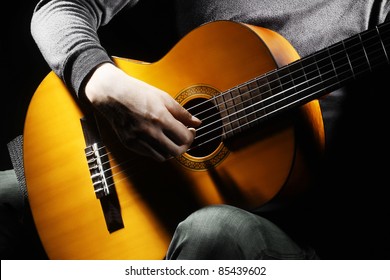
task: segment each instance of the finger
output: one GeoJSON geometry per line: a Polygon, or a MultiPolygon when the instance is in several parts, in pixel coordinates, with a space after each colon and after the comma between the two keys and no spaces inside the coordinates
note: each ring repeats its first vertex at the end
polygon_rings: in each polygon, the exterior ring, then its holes
{"type": "MultiPolygon", "coordinates": [[[[137,137],[129,137],[124,141],[126,144],[125,146],[134,151],[140,154],[148,156],[157,159],[158,161],[162,161],[167,159],[173,157],[180,155],[185,152],[188,148],[191,142],[178,144],[173,141],[165,134],[161,128],[156,129],[156,127],[145,127],[142,134],[138,134],[137,137]]],[[[195,132],[187,132],[191,134],[191,139],[195,132]]],[[[179,125],[183,126],[181,123],[176,121],[179,125]]],[[[187,127],[183,129],[188,130],[187,127]]]]}
{"type": "Polygon", "coordinates": [[[190,128],[186,127],[183,123],[174,118],[172,115],[168,115],[163,123],[162,128],[162,133],[178,146],[183,147],[189,147],[193,141],[195,136],[195,130],[193,127],[190,131],[190,128]]]}
{"type": "Polygon", "coordinates": [[[165,117],[158,120],[159,125],[149,126],[144,124],[136,134],[130,133],[131,129],[123,128],[119,130],[116,129],[117,134],[121,140],[125,147],[139,154],[157,159],[158,161],[162,161],[174,156],[178,156],[186,151],[192,142],[194,135],[194,129],[192,132],[180,122],[173,118],[172,114],[166,114],[165,117]],[[166,130],[163,126],[168,127],[166,130]],[[166,131],[170,131],[167,134],[166,131]]]}
{"type": "Polygon", "coordinates": [[[188,111],[178,103],[174,100],[171,101],[173,101],[170,106],[167,107],[169,111],[173,116],[176,119],[182,123],[186,126],[191,127],[197,127],[201,124],[201,120],[194,116],[188,111]]]}
{"type": "MultiPolygon", "coordinates": [[[[192,140],[187,141],[179,144],[172,140],[172,138],[163,131],[159,131],[155,134],[151,133],[147,135],[151,138],[145,139],[147,143],[148,143],[158,152],[166,158],[178,156],[182,154],[187,151],[192,142],[192,140]]],[[[194,136],[194,128],[191,132],[185,127],[186,132],[190,134],[191,140],[194,136]]],[[[182,125],[181,123],[178,124],[182,125]]]]}

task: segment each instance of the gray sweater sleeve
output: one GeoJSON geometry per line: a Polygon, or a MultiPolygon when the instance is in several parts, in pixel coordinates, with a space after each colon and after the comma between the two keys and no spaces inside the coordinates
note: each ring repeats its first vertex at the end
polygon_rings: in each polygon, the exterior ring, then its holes
{"type": "Polygon", "coordinates": [[[93,69],[100,64],[106,62],[113,62],[100,43],[97,33],[99,26],[107,24],[117,12],[127,5],[134,5],[138,0],[112,0],[108,1],[102,0],[41,0],[35,8],[31,22],[31,33],[44,58],[52,70],[63,80],[70,90],[78,95],[82,88],[83,83],[93,69]]]}

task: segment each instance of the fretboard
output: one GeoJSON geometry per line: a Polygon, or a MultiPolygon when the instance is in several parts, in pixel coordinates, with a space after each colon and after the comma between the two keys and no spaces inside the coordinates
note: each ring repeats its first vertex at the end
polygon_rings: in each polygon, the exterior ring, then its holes
{"type": "Polygon", "coordinates": [[[224,139],[235,135],[279,114],[306,103],[344,86],[350,82],[389,63],[390,53],[390,22],[379,25],[373,29],[365,31],[328,47],[313,54],[270,72],[262,75],[222,93],[216,97],[215,101],[221,113],[224,131],[224,139]]]}

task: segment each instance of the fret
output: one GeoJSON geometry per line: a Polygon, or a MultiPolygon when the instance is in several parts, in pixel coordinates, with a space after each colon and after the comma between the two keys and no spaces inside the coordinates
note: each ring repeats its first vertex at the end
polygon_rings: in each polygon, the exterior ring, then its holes
{"type": "Polygon", "coordinates": [[[289,99],[292,96],[291,92],[292,90],[294,94],[295,93],[295,89],[293,80],[291,76],[290,69],[287,67],[283,67],[271,74],[273,75],[273,79],[278,80],[273,82],[275,84],[271,87],[275,87],[275,94],[272,102],[274,103],[273,110],[277,113],[279,112],[280,108],[282,108],[290,104],[289,99]]]}
{"type": "Polygon", "coordinates": [[[261,76],[261,77],[248,84],[249,89],[250,89],[253,102],[252,106],[254,114],[256,119],[258,119],[262,118],[265,114],[265,112],[263,108],[264,106],[264,100],[263,100],[266,96],[265,97],[264,92],[269,89],[264,87],[267,83],[265,76],[261,76]]]}
{"type": "Polygon", "coordinates": [[[289,94],[288,91],[293,90],[295,93],[295,85],[293,79],[291,75],[291,71],[289,67],[288,66],[280,68],[278,71],[277,70],[279,77],[280,81],[283,92],[283,96],[285,97],[292,94],[289,94]]]}
{"type": "Polygon", "coordinates": [[[254,112],[254,109],[252,105],[255,101],[253,98],[247,83],[239,87],[239,89],[241,97],[241,103],[242,107],[240,107],[241,111],[243,108],[243,113],[244,117],[240,119],[240,124],[243,125],[248,126],[246,125],[252,126],[252,123],[255,123],[256,116],[254,112]]]}
{"type": "Polygon", "coordinates": [[[376,30],[372,30],[365,32],[360,36],[362,41],[362,44],[366,52],[366,54],[371,66],[371,70],[372,70],[387,63],[387,59],[386,54],[382,46],[382,43],[379,36],[378,35],[376,30]]]}
{"type": "MultiPolygon", "coordinates": [[[[264,115],[263,110],[260,109],[261,106],[261,102],[263,98],[261,94],[261,93],[258,81],[260,79],[256,79],[251,82],[247,84],[250,94],[252,100],[252,104],[250,106],[251,110],[255,113],[252,115],[254,115],[256,119],[264,115]]],[[[261,80],[264,77],[260,77],[261,80]]]]}
{"type": "Polygon", "coordinates": [[[263,96],[262,96],[260,87],[264,82],[260,81],[260,80],[265,78],[262,76],[261,77],[252,81],[247,84],[249,91],[250,89],[250,94],[252,102],[252,105],[249,107],[251,108],[253,113],[250,115],[253,115],[255,119],[259,119],[264,116],[263,103],[262,105],[263,96]]]}
{"type": "Polygon", "coordinates": [[[295,86],[293,80],[291,76],[290,69],[287,67],[282,67],[277,71],[279,76],[280,84],[281,84],[282,92],[280,95],[280,99],[284,100],[280,101],[278,106],[281,107],[287,106],[289,102],[289,98],[295,94],[296,93],[295,86]]]}
{"type": "Polygon", "coordinates": [[[341,42],[336,44],[329,48],[329,53],[330,53],[338,80],[341,83],[354,77],[354,73],[352,67],[348,54],[346,51],[345,46],[343,42],[341,42]]]}
{"type": "Polygon", "coordinates": [[[245,117],[245,113],[243,104],[243,100],[241,94],[241,93],[238,87],[237,87],[232,90],[233,101],[234,107],[232,111],[235,115],[235,119],[236,119],[232,125],[235,132],[240,132],[241,130],[241,126],[245,124],[246,122],[245,117]]]}
{"type": "Polygon", "coordinates": [[[226,112],[228,117],[230,121],[234,121],[236,118],[235,114],[234,116],[235,110],[234,105],[234,101],[233,99],[234,97],[232,93],[233,91],[231,90],[229,91],[227,91],[223,96],[226,106],[226,112]]]}
{"type": "Polygon", "coordinates": [[[387,63],[389,64],[390,62],[387,50],[382,38],[382,36],[379,28],[377,25],[376,30],[376,31],[378,35],[381,45],[383,51],[386,58],[387,63]]]}
{"type": "MultiPolygon", "coordinates": [[[[256,102],[254,98],[252,96],[252,93],[249,87],[249,84],[254,82],[249,82],[251,83],[246,83],[243,85],[239,87],[240,94],[242,99],[242,103],[244,110],[246,125],[252,126],[252,123],[255,123],[256,116],[254,112],[254,108],[252,105],[256,102]]],[[[253,96],[256,96],[254,92],[253,96]]]]}
{"type": "Polygon", "coordinates": [[[213,103],[218,109],[221,116],[222,119],[226,114],[225,112],[226,110],[226,105],[224,99],[224,93],[217,95],[212,99],[211,99],[213,103]]]}
{"type": "Polygon", "coordinates": [[[291,64],[290,63],[289,69],[290,75],[292,79],[293,84],[295,85],[295,89],[296,93],[298,93],[302,92],[308,87],[306,74],[304,70],[303,69],[301,60],[299,60],[295,62],[291,64]]]}
{"type": "MultiPolygon", "coordinates": [[[[351,70],[352,77],[355,79],[356,79],[355,72],[355,71],[352,64],[351,59],[349,56],[348,52],[345,51],[346,56],[348,64],[351,70]]],[[[342,44],[344,49],[346,49],[345,42],[343,41],[341,41],[342,44]]]]}
{"type": "Polygon", "coordinates": [[[324,86],[321,74],[320,73],[319,67],[315,56],[311,55],[301,60],[302,69],[305,74],[307,81],[308,88],[304,90],[302,90],[297,94],[297,98],[299,98],[299,100],[303,100],[308,95],[310,98],[312,94],[323,95],[324,93],[324,86]]]}
{"type": "Polygon", "coordinates": [[[227,122],[230,129],[229,133],[232,134],[234,134],[235,129],[238,125],[237,124],[237,117],[235,113],[235,110],[233,97],[232,91],[228,91],[225,95],[224,93],[224,98],[226,106],[226,113],[227,118],[224,119],[224,122],[227,122]]]}
{"type": "Polygon", "coordinates": [[[359,36],[355,36],[348,39],[344,40],[344,45],[349,58],[351,63],[355,78],[366,72],[370,69],[370,67],[366,58],[366,56],[361,43],[359,36]]]}
{"type": "Polygon", "coordinates": [[[231,95],[229,91],[216,96],[215,101],[217,102],[215,102],[219,110],[223,125],[223,130],[224,138],[229,138],[227,137],[231,136],[233,130],[229,116],[228,109],[231,98],[231,95]]]}
{"type": "Polygon", "coordinates": [[[377,27],[376,29],[379,35],[384,52],[386,55],[387,63],[390,63],[390,23],[388,22],[385,23],[377,27]]]}
{"type": "Polygon", "coordinates": [[[260,79],[256,81],[258,85],[260,94],[261,96],[261,103],[257,104],[256,104],[255,108],[256,112],[260,110],[261,114],[262,113],[260,117],[263,118],[268,115],[269,112],[273,111],[274,106],[273,105],[273,99],[272,101],[273,92],[272,92],[268,78],[267,74],[260,79]]]}
{"type": "Polygon", "coordinates": [[[367,61],[367,63],[369,67],[370,71],[372,71],[372,69],[368,55],[365,48],[364,47],[363,42],[361,36],[361,34],[358,34],[358,38],[360,39],[360,44],[361,42],[363,52],[365,57],[367,61]]]}
{"type": "Polygon", "coordinates": [[[327,92],[333,91],[333,90],[338,88],[339,86],[339,80],[336,71],[334,63],[330,55],[330,51],[328,47],[325,50],[318,52],[314,55],[315,59],[317,62],[319,73],[321,77],[324,88],[327,92]]]}
{"type": "Polygon", "coordinates": [[[282,74],[279,75],[280,71],[281,70],[277,71],[274,71],[269,73],[267,76],[269,83],[271,94],[269,101],[270,102],[267,101],[268,106],[265,110],[269,113],[267,114],[271,114],[275,111],[278,111],[278,108],[282,107],[282,103],[286,102],[282,99],[284,98],[283,89],[281,84],[280,77],[282,74]]]}
{"type": "Polygon", "coordinates": [[[318,84],[322,82],[322,81],[317,63],[317,62],[314,56],[309,56],[301,60],[301,63],[302,69],[307,80],[307,83],[309,87],[311,87],[318,84]]]}

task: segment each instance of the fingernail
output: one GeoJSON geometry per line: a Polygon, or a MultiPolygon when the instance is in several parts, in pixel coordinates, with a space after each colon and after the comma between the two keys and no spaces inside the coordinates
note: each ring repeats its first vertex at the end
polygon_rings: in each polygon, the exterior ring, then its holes
{"type": "Polygon", "coordinates": [[[191,120],[192,118],[192,121],[201,123],[201,120],[194,116],[192,116],[191,120]]]}
{"type": "Polygon", "coordinates": [[[191,127],[187,129],[190,130],[195,136],[196,132],[196,129],[191,127]]]}

